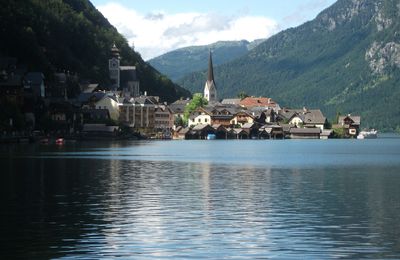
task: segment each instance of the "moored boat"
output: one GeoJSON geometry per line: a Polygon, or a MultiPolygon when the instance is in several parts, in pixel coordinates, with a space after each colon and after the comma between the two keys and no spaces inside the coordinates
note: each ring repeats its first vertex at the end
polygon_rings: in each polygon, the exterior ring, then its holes
{"type": "Polygon", "coordinates": [[[377,138],[377,133],[378,131],[374,129],[370,129],[372,130],[365,130],[361,131],[357,137],[357,139],[373,139],[377,138]]]}
{"type": "Polygon", "coordinates": [[[60,145],[64,144],[65,141],[64,138],[57,138],[55,141],[56,144],[60,145]]]}

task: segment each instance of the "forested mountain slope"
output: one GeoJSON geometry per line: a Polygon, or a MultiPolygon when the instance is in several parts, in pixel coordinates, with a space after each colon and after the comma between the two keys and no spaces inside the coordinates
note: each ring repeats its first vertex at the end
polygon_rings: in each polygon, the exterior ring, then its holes
{"type": "Polygon", "coordinates": [[[141,55],[131,49],[127,42],[98,10],[87,0],[27,0],[21,1],[3,0],[0,9],[0,33],[1,37],[0,46],[0,56],[16,57],[20,63],[27,65],[29,70],[42,71],[46,74],[46,78],[50,81],[54,71],[61,69],[76,73],[82,78],[106,84],[108,80],[108,60],[110,56],[110,49],[114,42],[120,48],[122,57],[121,65],[136,65],[141,85],[141,90],[153,95],[159,95],[163,100],[172,101],[182,96],[186,96],[190,93],[176,85],[142,60],[141,55]]]}
{"type": "Polygon", "coordinates": [[[263,41],[262,39],[249,42],[245,40],[239,41],[221,41],[209,45],[199,46],[192,46],[178,49],[167,53],[149,60],[148,62],[159,71],[174,80],[179,80],[188,74],[206,69],[208,64],[207,62],[210,49],[213,54],[213,60],[215,65],[220,65],[226,63],[242,56],[263,41]]]}

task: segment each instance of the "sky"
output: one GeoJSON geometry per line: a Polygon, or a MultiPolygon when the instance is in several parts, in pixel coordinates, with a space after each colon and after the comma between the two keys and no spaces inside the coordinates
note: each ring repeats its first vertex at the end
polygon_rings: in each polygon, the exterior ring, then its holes
{"type": "Polygon", "coordinates": [[[173,50],[188,46],[205,45],[220,41],[252,40],[267,38],[280,31],[288,28],[297,26],[316,17],[318,13],[333,4],[336,0],[90,0],[95,6],[118,30],[141,55],[143,59],[147,60],[173,50]]]}

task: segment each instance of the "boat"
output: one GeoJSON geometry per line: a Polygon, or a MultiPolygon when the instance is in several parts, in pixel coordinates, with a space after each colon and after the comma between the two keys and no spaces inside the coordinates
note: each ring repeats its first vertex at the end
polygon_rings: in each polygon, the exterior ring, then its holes
{"type": "Polygon", "coordinates": [[[370,129],[372,130],[365,130],[361,131],[357,137],[357,139],[373,139],[377,138],[377,133],[378,131],[374,129],[370,129]]]}
{"type": "Polygon", "coordinates": [[[64,144],[65,140],[62,138],[57,138],[55,141],[56,144],[60,145],[64,144]]]}
{"type": "Polygon", "coordinates": [[[207,140],[215,140],[216,139],[216,135],[214,134],[208,134],[207,136],[207,140]]]}

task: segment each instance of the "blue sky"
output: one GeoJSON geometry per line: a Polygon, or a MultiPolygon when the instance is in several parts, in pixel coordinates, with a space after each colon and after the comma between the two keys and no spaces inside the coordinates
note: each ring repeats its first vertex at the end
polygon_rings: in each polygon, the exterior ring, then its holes
{"type": "Polygon", "coordinates": [[[209,44],[221,40],[240,40],[245,39],[250,41],[261,38],[266,38],[286,28],[297,26],[315,17],[319,12],[333,4],[336,0],[209,0],[128,0],[92,0],[92,2],[103,14],[128,40],[141,54],[144,59],[148,59],[178,48],[188,46],[209,44]]]}

